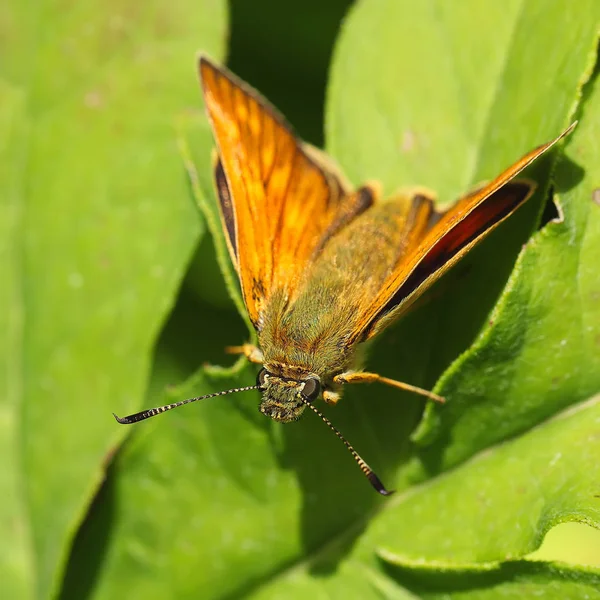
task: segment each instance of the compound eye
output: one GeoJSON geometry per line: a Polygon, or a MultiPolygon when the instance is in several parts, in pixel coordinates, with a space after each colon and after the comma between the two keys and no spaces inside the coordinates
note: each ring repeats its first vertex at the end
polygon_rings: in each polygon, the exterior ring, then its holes
{"type": "Polygon", "coordinates": [[[260,389],[264,389],[266,386],[266,380],[268,376],[268,373],[266,369],[262,368],[259,372],[257,376],[257,380],[256,384],[260,389]]]}
{"type": "Polygon", "coordinates": [[[302,393],[305,398],[310,401],[315,400],[318,396],[321,390],[321,386],[319,380],[315,378],[310,378],[305,381],[302,393]]]}

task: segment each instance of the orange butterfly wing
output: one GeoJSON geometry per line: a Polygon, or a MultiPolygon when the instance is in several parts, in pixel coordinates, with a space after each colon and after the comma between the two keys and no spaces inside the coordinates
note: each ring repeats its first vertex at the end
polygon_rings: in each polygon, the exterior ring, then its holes
{"type": "Polygon", "coordinates": [[[388,323],[408,310],[415,300],[473,247],[510,215],[532,195],[536,185],[526,181],[510,182],[514,177],[571,131],[575,123],[553,140],[531,151],[486,186],[464,197],[442,214],[428,232],[409,248],[382,286],[381,290],[374,302],[365,308],[363,326],[354,339],[363,340],[372,337],[388,323]]]}
{"type": "Polygon", "coordinates": [[[246,306],[252,323],[260,331],[262,315],[269,297],[276,289],[284,289],[287,298],[292,298],[308,263],[323,246],[323,240],[369,206],[372,199],[360,194],[348,195],[339,176],[317,156],[316,152],[302,145],[282,117],[257,93],[226,70],[219,68],[203,57],[200,61],[200,73],[206,107],[217,144],[219,159],[215,168],[215,176],[220,203],[222,219],[231,257],[237,269],[246,306]]]}

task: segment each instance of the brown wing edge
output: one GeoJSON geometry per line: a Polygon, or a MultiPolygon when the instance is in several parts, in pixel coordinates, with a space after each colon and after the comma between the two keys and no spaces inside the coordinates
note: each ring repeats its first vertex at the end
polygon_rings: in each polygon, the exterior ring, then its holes
{"type": "Polygon", "coordinates": [[[213,151],[213,178],[220,209],[219,213],[222,221],[222,225],[231,259],[236,269],[238,269],[237,242],[237,237],[235,217],[231,194],[222,163],[216,151],[213,151]]]}
{"type": "Polygon", "coordinates": [[[501,196],[511,199],[501,204],[498,211],[494,213],[491,219],[481,218],[481,212],[488,208],[487,204],[482,203],[446,235],[439,240],[425,255],[383,308],[381,314],[382,319],[402,304],[410,305],[411,296],[417,296],[416,292],[422,293],[431,285],[449,268],[461,259],[467,252],[505,220],[531,197],[537,186],[532,182],[522,180],[507,184],[488,197],[489,202],[501,196]],[[456,235],[452,238],[448,238],[452,234],[456,235]]]}
{"type": "MultiPolygon", "coordinates": [[[[473,197],[475,204],[458,222],[449,224],[450,228],[434,242],[429,250],[422,255],[396,290],[380,309],[368,322],[365,328],[361,331],[359,339],[364,340],[371,338],[391,322],[407,311],[416,299],[490,232],[496,228],[532,196],[537,184],[528,180],[510,181],[530,164],[572,131],[576,125],[576,120],[555,139],[534,149],[523,157],[482,190],[469,194],[465,199],[473,197]],[[496,212],[492,211],[492,218],[485,218],[485,212],[493,202],[504,195],[507,199],[504,203],[500,202],[496,212]]],[[[452,213],[452,206],[446,213],[442,213],[432,228],[432,233],[444,220],[445,215],[452,213]]],[[[427,235],[423,241],[427,243],[427,235]]]]}

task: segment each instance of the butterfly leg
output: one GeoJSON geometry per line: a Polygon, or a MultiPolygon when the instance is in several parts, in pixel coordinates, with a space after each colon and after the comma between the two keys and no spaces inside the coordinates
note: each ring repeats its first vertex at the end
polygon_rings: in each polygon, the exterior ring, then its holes
{"type": "Polygon", "coordinates": [[[326,403],[330,405],[334,405],[338,402],[341,397],[341,393],[331,390],[324,390],[323,393],[323,399],[326,403]]]}
{"type": "Polygon", "coordinates": [[[244,354],[249,361],[253,363],[262,364],[264,363],[264,357],[262,351],[257,347],[252,344],[244,344],[240,346],[230,346],[225,348],[225,351],[230,354],[244,354]]]}
{"type": "Polygon", "coordinates": [[[441,403],[445,402],[444,398],[430,391],[402,382],[384,377],[378,374],[369,372],[356,372],[350,371],[341,374],[334,377],[334,382],[338,384],[359,383],[368,383],[379,382],[397,388],[424,396],[434,401],[441,403]]]}

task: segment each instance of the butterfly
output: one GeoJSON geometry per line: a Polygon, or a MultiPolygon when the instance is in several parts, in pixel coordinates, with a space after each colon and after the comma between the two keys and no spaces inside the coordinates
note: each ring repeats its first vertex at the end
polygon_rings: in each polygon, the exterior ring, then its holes
{"type": "Polygon", "coordinates": [[[299,140],[285,120],[261,95],[224,68],[201,56],[199,68],[206,109],[216,142],[213,173],[223,230],[250,321],[256,330],[258,345],[248,343],[227,349],[261,365],[256,385],[222,391],[143,411],[123,418],[115,417],[120,423],[134,423],[191,402],[230,393],[259,389],[262,395],[259,411],[278,422],[296,421],[307,408],[315,412],[343,442],[375,489],[384,496],[390,494],[375,473],[327,418],[313,404],[319,397],[329,404],[338,403],[345,385],[377,382],[420,394],[436,402],[445,401],[435,393],[360,368],[360,347],[412,308],[423,293],[478,243],[531,197],[536,185],[529,180],[514,180],[515,176],[572,130],[574,124],[552,141],[532,150],[490,182],[461,198],[446,211],[436,212],[433,194],[424,188],[408,189],[382,201],[378,184],[371,182],[353,190],[330,157],[299,140]]]}

